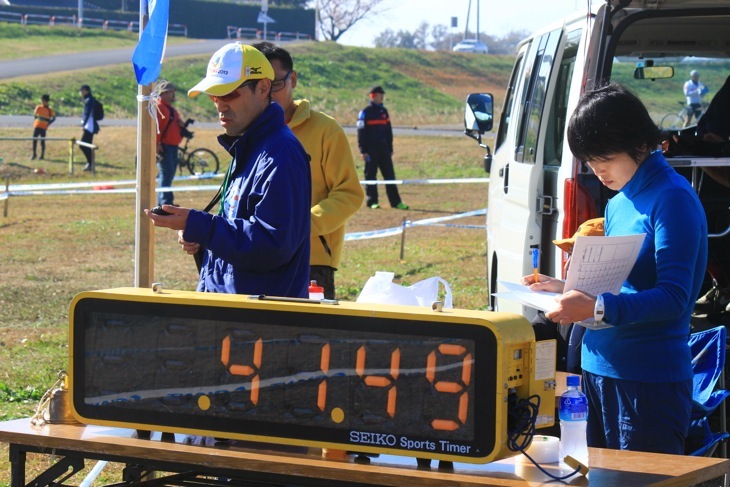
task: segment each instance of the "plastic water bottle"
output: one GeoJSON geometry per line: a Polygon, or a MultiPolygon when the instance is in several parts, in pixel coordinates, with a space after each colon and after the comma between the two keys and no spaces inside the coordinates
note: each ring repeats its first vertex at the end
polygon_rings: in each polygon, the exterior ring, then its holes
{"type": "Polygon", "coordinates": [[[324,288],[317,285],[317,280],[311,280],[309,288],[309,299],[316,300],[324,300],[324,288]]]}
{"type": "Polygon", "coordinates": [[[559,413],[561,436],[559,451],[559,457],[562,462],[569,455],[588,467],[588,454],[586,433],[588,412],[588,403],[586,397],[579,388],[580,382],[580,376],[567,376],[567,389],[560,398],[559,413]]]}

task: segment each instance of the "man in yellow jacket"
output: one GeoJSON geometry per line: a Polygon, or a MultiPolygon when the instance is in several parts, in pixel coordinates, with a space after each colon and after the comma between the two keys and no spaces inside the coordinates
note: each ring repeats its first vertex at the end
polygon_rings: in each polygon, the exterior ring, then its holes
{"type": "Polygon", "coordinates": [[[292,93],[297,84],[297,74],[293,67],[293,61],[288,51],[268,42],[260,42],[252,45],[264,54],[271,63],[274,70],[275,78],[272,84],[272,98],[284,108],[286,122],[311,158],[310,163],[312,183],[310,278],[323,287],[325,299],[335,299],[334,275],[341,258],[347,220],[361,207],[364,198],[349,142],[340,124],[330,116],[310,108],[310,103],[307,99],[294,100],[292,93]]]}

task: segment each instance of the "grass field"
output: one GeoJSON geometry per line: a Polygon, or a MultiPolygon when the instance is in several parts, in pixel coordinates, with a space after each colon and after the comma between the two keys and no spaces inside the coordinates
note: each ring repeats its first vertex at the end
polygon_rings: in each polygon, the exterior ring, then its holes
{"type": "MultiPolygon", "coordinates": [[[[0,218],[0,236],[4,249],[3,279],[0,288],[0,420],[30,416],[44,391],[53,384],[58,371],[67,368],[68,336],[68,306],[74,295],[80,291],[133,285],[135,205],[134,195],[97,193],[80,195],[23,196],[9,199],[8,216],[0,218]]],[[[397,282],[408,285],[427,277],[441,276],[451,284],[455,306],[471,309],[483,309],[487,298],[484,282],[486,249],[484,229],[458,228],[433,226],[408,229],[405,240],[404,259],[400,260],[401,238],[395,237],[347,242],[343,263],[337,274],[337,292],[340,299],[354,301],[369,276],[380,270],[396,272],[397,282]]],[[[404,218],[415,220],[484,208],[486,203],[486,184],[408,185],[400,188],[402,198],[413,208],[407,212],[386,208],[378,210],[362,208],[348,224],[348,233],[400,226],[404,218]]],[[[470,139],[447,137],[404,137],[395,140],[396,167],[398,178],[411,179],[454,177],[485,177],[480,165],[480,150],[470,139]]],[[[179,249],[173,232],[161,229],[155,232],[155,266],[154,279],[173,289],[193,290],[197,281],[193,260],[179,249]]],[[[106,128],[103,134],[104,152],[127,154],[126,161],[100,165],[96,179],[102,181],[133,178],[134,128],[106,128]]],[[[16,173],[26,172],[23,182],[67,181],[64,157],[57,157],[53,150],[45,164],[45,176],[29,175],[31,166],[4,165],[16,173]]],[[[211,193],[176,193],[176,199],[181,205],[200,208],[210,199],[211,193]]],[[[7,449],[4,444],[0,449],[0,485],[8,485],[7,449]]],[[[450,223],[483,226],[484,217],[472,217],[450,223]]],[[[215,133],[198,130],[195,138],[207,144],[215,133]]],[[[108,481],[114,481],[119,468],[109,467],[104,471],[108,481]]],[[[21,129],[0,130],[0,136],[17,134],[21,129]]],[[[85,175],[73,179],[90,178],[85,175]]]]}
{"type": "MultiPolygon", "coordinates": [[[[7,204],[7,216],[0,218],[0,240],[4,245],[3,279],[0,284],[0,420],[31,416],[42,394],[54,383],[58,372],[68,367],[68,305],[76,293],[86,290],[133,285],[134,263],[135,195],[93,191],[89,194],[12,197],[7,204]]],[[[479,70],[471,69],[468,77],[452,63],[447,71],[438,68],[441,58],[395,50],[391,53],[336,46],[308,45],[292,48],[302,74],[301,95],[311,98],[317,107],[339,115],[345,125],[353,123],[357,112],[366,102],[364,92],[375,80],[361,74],[368,66],[380,65],[390,95],[386,102],[397,126],[459,125],[464,97],[480,80],[479,70]]],[[[337,298],[354,301],[368,278],[380,269],[395,272],[397,282],[408,285],[427,277],[441,276],[451,284],[455,306],[482,310],[486,305],[484,216],[449,222],[478,228],[436,226],[408,228],[405,239],[394,237],[347,242],[344,258],[337,275],[337,298]]],[[[77,169],[72,177],[68,172],[67,141],[49,141],[45,161],[29,161],[30,141],[1,141],[0,177],[11,184],[120,181],[135,178],[136,134],[135,127],[105,126],[95,140],[99,144],[97,173],[94,177],[77,169]]],[[[0,84],[0,113],[29,113],[41,92],[50,91],[60,115],[79,115],[78,84],[88,81],[104,101],[109,118],[134,117],[136,87],[128,65],[91,72],[62,74],[0,84]]],[[[413,221],[486,207],[486,183],[457,185],[407,185],[400,187],[402,199],[412,207],[408,212],[387,208],[379,210],[361,209],[348,224],[348,233],[401,226],[405,217],[413,221]]],[[[395,138],[396,175],[403,179],[486,177],[481,166],[482,150],[467,137],[413,137],[395,138]]],[[[193,290],[197,281],[193,260],[179,249],[173,232],[162,229],[155,232],[154,279],[169,288],[193,290]]],[[[166,62],[164,76],[184,86],[202,75],[206,58],[184,59],[166,62]]],[[[219,131],[196,128],[192,145],[216,149],[222,161],[228,161],[214,138],[219,131]]],[[[209,102],[198,105],[180,96],[179,111],[200,120],[212,119],[209,102]]],[[[210,198],[210,192],[178,192],[175,200],[183,206],[202,208],[210,198]]],[[[77,128],[52,126],[48,136],[66,139],[80,136],[77,128]]],[[[8,485],[7,444],[0,446],[0,485],[8,485]]],[[[100,482],[120,481],[121,465],[109,465],[101,475],[100,482]]],[[[29,127],[0,128],[0,137],[28,137],[29,127]]],[[[47,467],[47,458],[30,458],[36,473],[47,467]]],[[[469,55],[458,61],[469,70],[469,55]]],[[[505,79],[502,73],[493,80],[496,85],[505,79]]],[[[507,67],[511,60],[498,60],[507,67]]]]}

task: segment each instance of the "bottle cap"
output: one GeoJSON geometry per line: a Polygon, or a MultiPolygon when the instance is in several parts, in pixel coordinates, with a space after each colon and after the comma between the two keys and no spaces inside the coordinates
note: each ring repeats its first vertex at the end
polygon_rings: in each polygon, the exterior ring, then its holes
{"type": "Polygon", "coordinates": [[[580,376],[576,375],[571,375],[567,376],[567,385],[568,387],[573,386],[580,386],[580,376]]]}
{"type": "Polygon", "coordinates": [[[317,281],[315,280],[311,280],[310,283],[309,289],[309,293],[322,293],[324,292],[324,288],[320,286],[317,285],[317,281]]]}

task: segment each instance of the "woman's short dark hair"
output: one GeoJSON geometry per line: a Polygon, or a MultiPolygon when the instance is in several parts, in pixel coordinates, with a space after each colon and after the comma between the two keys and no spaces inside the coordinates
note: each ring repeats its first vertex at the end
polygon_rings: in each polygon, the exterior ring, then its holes
{"type": "Polygon", "coordinates": [[[648,153],[655,149],[661,138],[660,130],[651,118],[647,110],[639,98],[619,84],[610,84],[606,86],[584,93],[570,120],[568,128],[568,142],[571,150],[575,157],[583,161],[601,160],[620,153],[627,153],[639,164],[648,153]]]}

